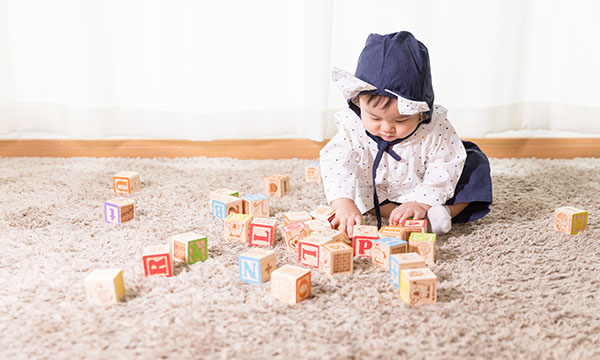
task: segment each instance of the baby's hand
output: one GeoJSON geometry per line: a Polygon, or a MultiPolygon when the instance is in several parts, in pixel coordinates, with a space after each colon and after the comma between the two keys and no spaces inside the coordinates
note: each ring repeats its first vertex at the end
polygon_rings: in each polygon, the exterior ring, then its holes
{"type": "Polygon", "coordinates": [[[351,238],[353,229],[355,224],[362,225],[362,215],[352,200],[345,198],[340,198],[331,202],[331,207],[335,209],[336,213],[334,220],[332,222],[332,227],[344,232],[351,238]]]}
{"type": "Polygon", "coordinates": [[[422,219],[426,216],[427,212],[431,206],[426,204],[415,202],[409,202],[401,204],[397,207],[390,213],[389,222],[391,225],[395,225],[402,224],[404,220],[412,217],[414,219],[422,219]]]}

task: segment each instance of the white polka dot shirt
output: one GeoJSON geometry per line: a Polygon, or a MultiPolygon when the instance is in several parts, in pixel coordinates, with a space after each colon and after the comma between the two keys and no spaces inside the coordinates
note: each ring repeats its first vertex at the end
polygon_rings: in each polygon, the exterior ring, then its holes
{"type": "MultiPolygon", "coordinates": [[[[447,110],[439,105],[434,105],[431,123],[422,124],[412,136],[391,148],[401,157],[399,162],[385,152],[378,167],[376,180],[377,194],[380,202],[388,200],[400,203],[415,201],[430,205],[438,205],[443,204],[454,195],[454,190],[462,172],[466,156],[466,152],[462,143],[451,124],[446,118],[447,110]]],[[[328,203],[341,197],[353,200],[363,214],[374,207],[372,181],[372,165],[378,151],[377,144],[367,136],[361,119],[350,108],[334,114],[338,132],[320,152],[320,161],[321,173],[328,203]]]]}

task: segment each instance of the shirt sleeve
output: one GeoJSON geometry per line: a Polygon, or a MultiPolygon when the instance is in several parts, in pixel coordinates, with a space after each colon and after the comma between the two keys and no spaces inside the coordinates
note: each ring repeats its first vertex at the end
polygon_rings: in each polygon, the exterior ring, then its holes
{"type": "Polygon", "coordinates": [[[356,177],[357,179],[358,154],[354,147],[358,141],[351,136],[358,130],[351,121],[346,121],[348,117],[343,111],[335,115],[338,132],[325,146],[320,152],[320,164],[321,172],[325,193],[328,203],[340,198],[347,198],[355,201],[356,193],[356,177]]]}
{"type": "Polygon", "coordinates": [[[433,124],[434,128],[430,131],[425,167],[425,172],[421,183],[415,187],[412,191],[403,197],[402,201],[414,201],[430,205],[442,205],[453,196],[458,182],[463,170],[464,165],[466,158],[466,152],[461,140],[449,121],[444,116],[444,120],[433,124]]]}

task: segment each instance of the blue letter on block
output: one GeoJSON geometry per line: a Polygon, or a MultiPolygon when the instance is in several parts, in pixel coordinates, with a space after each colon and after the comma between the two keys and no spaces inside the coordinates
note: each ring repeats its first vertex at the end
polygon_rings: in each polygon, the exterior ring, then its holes
{"type": "Polygon", "coordinates": [[[390,257],[390,279],[393,284],[397,287],[400,287],[400,264],[394,257],[390,257]]]}
{"type": "Polygon", "coordinates": [[[239,273],[240,279],[253,284],[261,284],[261,271],[260,260],[255,258],[247,257],[243,256],[239,256],[239,273]]]}
{"type": "Polygon", "coordinates": [[[213,200],[212,203],[212,211],[213,215],[219,218],[224,219],[225,219],[225,204],[216,200],[213,200]]]}

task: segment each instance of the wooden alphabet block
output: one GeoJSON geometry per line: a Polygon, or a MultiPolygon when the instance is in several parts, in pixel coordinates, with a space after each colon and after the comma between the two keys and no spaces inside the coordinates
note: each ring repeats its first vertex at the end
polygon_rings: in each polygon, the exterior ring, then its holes
{"type": "Polygon", "coordinates": [[[373,246],[371,250],[371,258],[374,265],[387,271],[389,271],[390,260],[390,256],[394,254],[407,253],[407,242],[403,240],[397,238],[391,237],[386,237],[375,240],[372,240],[373,246]]]}
{"type": "Polygon", "coordinates": [[[394,254],[390,256],[390,273],[389,271],[390,280],[396,287],[400,288],[400,275],[402,270],[417,268],[421,268],[426,267],[426,263],[425,259],[417,253],[411,252],[408,253],[394,254]]]}
{"type": "Polygon", "coordinates": [[[352,247],[342,242],[334,242],[322,245],[320,249],[321,251],[319,259],[319,269],[330,275],[341,273],[353,273],[353,256],[354,251],[352,247]]]}
{"type": "Polygon", "coordinates": [[[276,267],[276,255],[274,251],[260,248],[253,248],[238,256],[239,268],[239,276],[241,280],[254,284],[259,284],[267,281],[271,279],[271,276],[276,267]]]}
{"type": "Polygon", "coordinates": [[[303,223],[296,223],[285,226],[282,226],[281,229],[282,237],[285,243],[287,248],[292,250],[297,251],[299,241],[309,236],[309,232],[307,226],[303,223]]]}
{"type": "Polygon", "coordinates": [[[105,222],[110,224],[111,223],[121,223],[129,221],[135,218],[135,201],[130,199],[124,198],[117,198],[105,202],[104,204],[105,222]]]}
{"type": "Polygon", "coordinates": [[[269,198],[262,194],[254,194],[250,195],[246,195],[242,197],[242,212],[248,215],[252,215],[255,217],[267,218],[270,216],[269,203],[269,198]]]}
{"type": "Polygon", "coordinates": [[[408,243],[408,252],[415,252],[425,258],[427,266],[433,264],[435,260],[435,246],[436,234],[426,233],[411,233],[408,243]]]}
{"type": "Polygon", "coordinates": [[[172,252],[174,260],[184,262],[188,264],[193,264],[199,261],[203,262],[208,258],[207,237],[195,232],[189,232],[171,236],[172,252]]]}
{"type": "Polygon", "coordinates": [[[226,188],[221,188],[210,192],[209,197],[211,199],[220,195],[233,196],[238,198],[240,197],[239,192],[239,191],[226,188]]]}
{"type": "Polygon", "coordinates": [[[167,244],[168,245],[159,245],[149,246],[144,249],[143,256],[143,260],[145,276],[160,276],[171,277],[173,274],[173,264],[171,250],[171,246],[167,244]]]}
{"type": "Polygon", "coordinates": [[[340,241],[350,245],[351,243],[346,234],[342,231],[329,228],[329,229],[324,228],[322,229],[318,229],[312,232],[311,231],[311,235],[320,237],[325,238],[332,241],[333,242],[338,242],[340,241]]]}
{"type": "Polygon", "coordinates": [[[324,229],[331,229],[331,224],[325,219],[314,219],[312,220],[306,221],[305,224],[308,228],[310,232],[313,232],[317,230],[324,229]]]}
{"type": "Polygon", "coordinates": [[[555,210],[554,228],[558,231],[563,232],[570,235],[574,235],[586,229],[587,228],[588,212],[584,210],[579,209],[572,207],[562,207],[555,210]]]}
{"type": "Polygon", "coordinates": [[[289,175],[281,175],[273,174],[265,177],[265,193],[269,196],[282,197],[290,191],[290,180],[289,175]]]}
{"type": "Polygon", "coordinates": [[[121,269],[114,268],[112,269],[106,269],[94,270],[85,278],[84,283],[87,301],[88,303],[98,305],[117,303],[119,303],[125,294],[125,290],[123,277],[123,273],[121,269]]]}
{"type": "Polygon", "coordinates": [[[400,291],[400,298],[410,305],[422,305],[435,303],[437,295],[436,292],[437,277],[432,271],[425,267],[421,268],[401,270],[400,291]]]}
{"type": "Polygon", "coordinates": [[[354,256],[369,257],[370,255],[370,250],[372,247],[372,240],[378,239],[378,231],[376,226],[364,225],[354,225],[353,230],[352,246],[354,249],[354,256]]]}
{"type": "Polygon", "coordinates": [[[298,212],[288,212],[283,214],[283,225],[286,226],[291,224],[304,222],[312,220],[311,216],[308,212],[302,211],[298,212]]]}
{"type": "Polygon", "coordinates": [[[307,182],[314,182],[321,183],[320,167],[319,162],[312,162],[314,163],[309,163],[305,168],[305,177],[307,182]]]}
{"type": "Polygon", "coordinates": [[[210,205],[211,213],[218,218],[225,219],[229,215],[234,213],[238,214],[242,214],[242,200],[236,197],[232,196],[216,194],[210,201],[210,205]]]}
{"type": "Polygon", "coordinates": [[[323,205],[319,205],[316,209],[309,213],[312,218],[317,219],[325,219],[329,222],[331,223],[335,217],[335,210],[332,208],[328,206],[323,205]]]}
{"type": "Polygon", "coordinates": [[[253,218],[252,215],[249,215],[232,213],[225,218],[224,225],[224,239],[229,240],[247,243],[249,239],[249,226],[253,218]]]}
{"type": "Polygon", "coordinates": [[[122,171],[117,174],[113,176],[113,188],[115,193],[120,194],[130,194],[135,191],[139,190],[141,186],[140,178],[138,172],[128,171],[122,171]]]}
{"type": "Polygon", "coordinates": [[[383,226],[379,229],[378,234],[379,238],[389,237],[393,237],[406,241],[408,241],[408,233],[405,228],[397,226],[383,226]]]}
{"type": "Polygon", "coordinates": [[[301,264],[313,267],[318,269],[320,261],[321,246],[328,243],[334,242],[336,241],[331,238],[322,237],[318,236],[310,235],[304,239],[299,241],[298,246],[298,250],[299,256],[298,260],[301,264]]]}
{"type": "Polygon", "coordinates": [[[423,219],[407,219],[403,222],[402,226],[406,231],[406,238],[409,239],[411,234],[415,232],[425,233],[427,230],[427,220],[423,219]]]}
{"type": "Polygon", "coordinates": [[[291,304],[295,304],[307,298],[311,295],[311,271],[303,268],[291,265],[284,265],[272,273],[271,282],[271,294],[278,300],[291,304]]]}
{"type": "Polygon", "coordinates": [[[273,218],[254,218],[250,224],[249,240],[248,241],[251,246],[273,246],[275,242],[276,238],[277,220],[273,218]]]}

